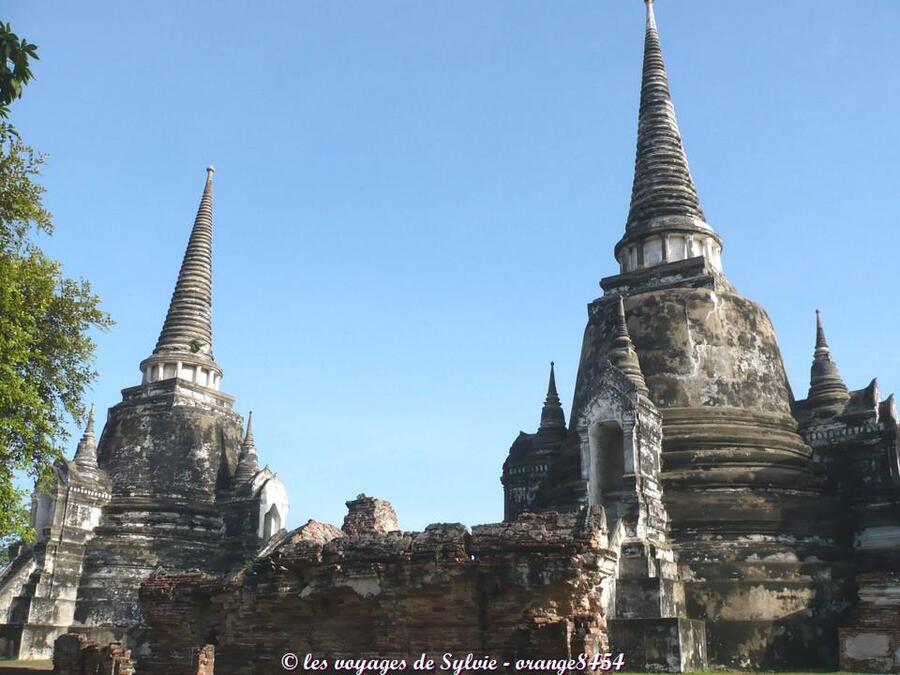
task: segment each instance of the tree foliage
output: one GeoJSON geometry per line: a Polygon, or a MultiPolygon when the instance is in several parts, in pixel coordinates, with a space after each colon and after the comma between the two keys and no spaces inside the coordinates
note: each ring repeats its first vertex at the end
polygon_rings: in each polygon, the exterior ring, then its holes
{"type": "MultiPolygon", "coordinates": [[[[67,278],[58,263],[45,255],[32,239],[38,233],[53,234],[52,216],[42,203],[44,187],[37,182],[45,157],[26,145],[12,127],[4,122],[0,126],[0,540],[14,536],[31,539],[27,514],[22,506],[24,494],[14,486],[16,472],[24,472],[41,481],[49,477],[53,462],[62,454],[67,439],[66,424],[68,418],[83,419],[85,408],[82,400],[86,388],[96,374],[93,368],[94,343],[91,330],[111,325],[87,281],[67,278]]],[[[9,104],[21,96],[22,88],[32,77],[27,59],[37,58],[35,46],[15,37],[8,24],[0,24],[0,50],[4,54],[0,68],[0,116],[7,117],[9,104]]]]}
{"type": "Polygon", "coordinates": [[[9,107],[11,103],[22,96],[24,87],[33,77],[30,67],[30,59],[38,59],[36,44],[30,44],[13,33],[10,25],[0,22],[0,118],[7,118],[9,114],[9,107]]]}

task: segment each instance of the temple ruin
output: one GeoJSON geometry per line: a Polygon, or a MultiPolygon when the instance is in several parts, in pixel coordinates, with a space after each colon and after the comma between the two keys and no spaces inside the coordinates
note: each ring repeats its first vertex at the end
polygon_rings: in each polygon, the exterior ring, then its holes
{"type": "Polygon", "coordinates": [[[283,673],[286,654],[328,660],[374,656],[411,667],[417,658],[470,653],[512,664],[521,659],[568,659],[578,664],[622,652],[628,670],[679,672],[719,667],[747,670],[837,668],[861,672],[900,673],[900,461],[897,410],[893,395],[883,399],[876,380],[856,391],[844,384],[817,312],[810,383],[805,399],[794,399],[774,330],[764,308],[739,293],[727,278],[722,239],[706,218],[690,171],[671,96],[652,1],[648,0],[634,182],[623,236],[611,247],[619,272],[600,281],[603,294],[590,303],[571,409],[565,414],[552,365],[537,431],[517,434],[502,465],[504,522],[481,525],[436,522],[420,532],[403,531],[389,502],[362,494],[350,501],[343,527],[311,521],[288,533],[281,529],[288,509],[285,488],[270,470],[259,468],[250,419],[244,431],[231,397],[219,392],[222,371],[212,356],[211,299],[212,175],[210,171],[168,315],[154,352],[141,364],[142,384],[123,391],[123,401],[111,409],[98,445],[91,420],[72,461],[58,462],[55,489],[35,496],[34,522],[39,538],[0,573],[0,648],[20,657],[48,656],[57,640],[57,658],[70,672],[91,673],[97,660],[133,662],[139,675],[283,673]]]}

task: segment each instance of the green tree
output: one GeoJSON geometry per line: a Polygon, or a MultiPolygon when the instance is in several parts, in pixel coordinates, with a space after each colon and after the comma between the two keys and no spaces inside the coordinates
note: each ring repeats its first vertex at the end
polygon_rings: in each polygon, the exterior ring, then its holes
{"type": "MultiPolygon", "coordinates": [[[[66,419],[84,419],[84,390],[96,375],[93,366],[95,344],[91,336],[92,330],[111,326],[110,318],[99,308],[99,300],[85,280],[67,279],[58,263],[45,255],[31,238],[38,233],[53,234],[52,217],[41,201],[45,190],[37,181],[45,157],[26,145],[12,126],[5,122],[0,123],[0,542],[16,537],[32,540],[28,515],[23,506],[24,492],[15,488],[14,477],[21,471],[42,482],[49,479],[53,462],[62,454],[67,441],[66,419]]],[[[7,118],[10,103],[21,97],[23,87],[32,77],[29,60],[37,57],[36,47],[17,37],[8,24],[0,24],[0,117],[7,118]]]]}
{"type": "Polygon", "coordinates": [[[36,45],[30,44],[13,33],[10,24],[0,22],[0,118],[7,118],[9,114],[9,107],[11,103],[22,96],[24,87],[33,77],[30,67],[30,59],[38,59],[36,45]]]}

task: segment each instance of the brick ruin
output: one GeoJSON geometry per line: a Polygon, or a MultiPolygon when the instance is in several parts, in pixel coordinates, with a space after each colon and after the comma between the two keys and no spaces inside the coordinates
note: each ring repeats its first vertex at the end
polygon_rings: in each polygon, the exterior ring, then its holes
{"type": "Polygon", "coordinates": [[[593,508],[574,513],[525,514],[515,521],[467,528],[459,523],[429,525],[423,532],[385,531],[375,523],[375,509],[388,503],[363,497],[348,503],[351,514],[368,514],[368,528],[349,518],[343,529],[311,521],[281,539],[251,565],[231,576],[156,574],[141,586],[141,602],[152,629],[145,656],[139,659],[139,673],[194,674],[195,664],[191,658],[198,645],[215,643],[217,675],[232,673],[281,672],[281,657],[287,652],[330,660],[367,656],[406,662],[408,668],[424,652],[439,661],[444,652],[484,654],[508,660],[551,655],[568,658],[607,652],[605,615],[616,557],[609,545],[602,509],[593,508]]]}
{"type": "Polygon", "coordinates": [[[648,0],[635,173],[625,232],[613,249],[619,272],[600,281],[603,294],[590,303],[568,422],[557,389],[553,364],[537,431],[516,436],[502,468],[504,522],[484,525],[432,524],[420,532],[404,532],[390,503],[363,494],[348,502],[343,527],[313,522],[284,533],[287,499],[284,487],[267,467],[260,469],[250,419],[244,432],[232,398],[218,391],[222,373],[211,352],[211,173],[162,332],[152,355],[141,364],[142,384],[123,391],[123,401],[112,408],[98,445],[89,425],[72,461],[58,462],[54,489],[36,494],[33,518],[39,537],[34,547],[19,546],[0,576],[0,650],[27,658],[47,656],[55,640],[58,667],[94,675],[106,662],[144,674],[276,673],[286,652],[330,660],[363,657],[411,661],[422,655],[471,654],[511,661],[521,658],[570,659],[624,652],[627,669],[681,672],[709,667],[768,669],[840,668],[859,672],[900,673],[900,466],[897,407],[892,395],[883,400],[877,382],[853,391],[843,383],[819,315],[807,398],[794,399],[774,330],[764,308],[737,292],[723,269],[722,239],[706,219],[691,175],[672,103],[652,0],[648,0]]]}
{"type": "Polygon", "coordinates": [[[83,635],[68,633],[57,638],[54,645],[53,660],[53,675],[134,675],[135,672],[130,650],[125,649],[120,643],[114,642],[102,647],[83,635]]]}

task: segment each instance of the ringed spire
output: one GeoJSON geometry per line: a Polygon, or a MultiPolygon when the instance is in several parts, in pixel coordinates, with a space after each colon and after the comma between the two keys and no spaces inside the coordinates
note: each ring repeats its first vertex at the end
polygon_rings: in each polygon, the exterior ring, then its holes
{"type": "Polygon", "coordinates": [[[258,471],[258,454],[253,435],[253,414],[251,410],[248,416],[247,424],[244,439],[242,443],[239,455],[234,478],[234,484],[237,486],[244,484],[255,476],[258,471]]]}
{"type": "Polygon", "coordinates": [[[842,407],[849,399],[849,392],[840,374],[837,364],[832,360],[830,348],[827,342],[822,322],[820,310],[816,309],[816,339],[813,362],[811,368],[810,386],[807,399],[813,407],[842,407]]]}
{"type": "Polygon", "coordinates": [[[177,378],[218,390],[222,372],[213,356],[212,335],[212,248],[213,226],[213,181],[214,167],[208,165],[206,179],[200,202],[165,319],[155,347],[150,357],[140,364],[145,383],[166,379],[177,378]]]}
{"type": "Polygon", "coordinates": [[[188,351],[205,354],[212,358],[212,337],[211,316],[212,294],[212,231],[213,181],[214,167],[208,166],[205,186],[167,314],[154,351],[155,354],[177,351],[188,351]]]}
{"type": "Polygon", "coordinates": [[[628,331],[624,305],[623,295],[617,295],[617,308],[616,327],[612,347],[609,352],[609,361],[617,368],[634,384],[638,391],[646,396],[649,392],[640,365],[639,358],[632,342],[628,331]]]}
{"type": "Polygon", "coordinates": [[[558,395],[555,379],[555,364],[551,360],[547,395],[546,396],[541,415],[540,428],[557,427],[565,427],[565,414],[558,395]]]}
{"type": "Polygon", "coordinates": [[[615,254],[623,272],[703,255],[717,268],[721,268],[721,240],[706,221],[689,166],[670,91],[667,71],[660,42],[653,0],[646,0],[646,26],[634,177],[625,234],[615,247],[615,254]]]}
{"type": "Polygon", "coordinates": [[[76,450],[73,461],[80,469],[89,473],[94,473],[98,470],[97,455],[97,451],[94,427],[94,405],[91,404],[85,429],[76,450]]]}

